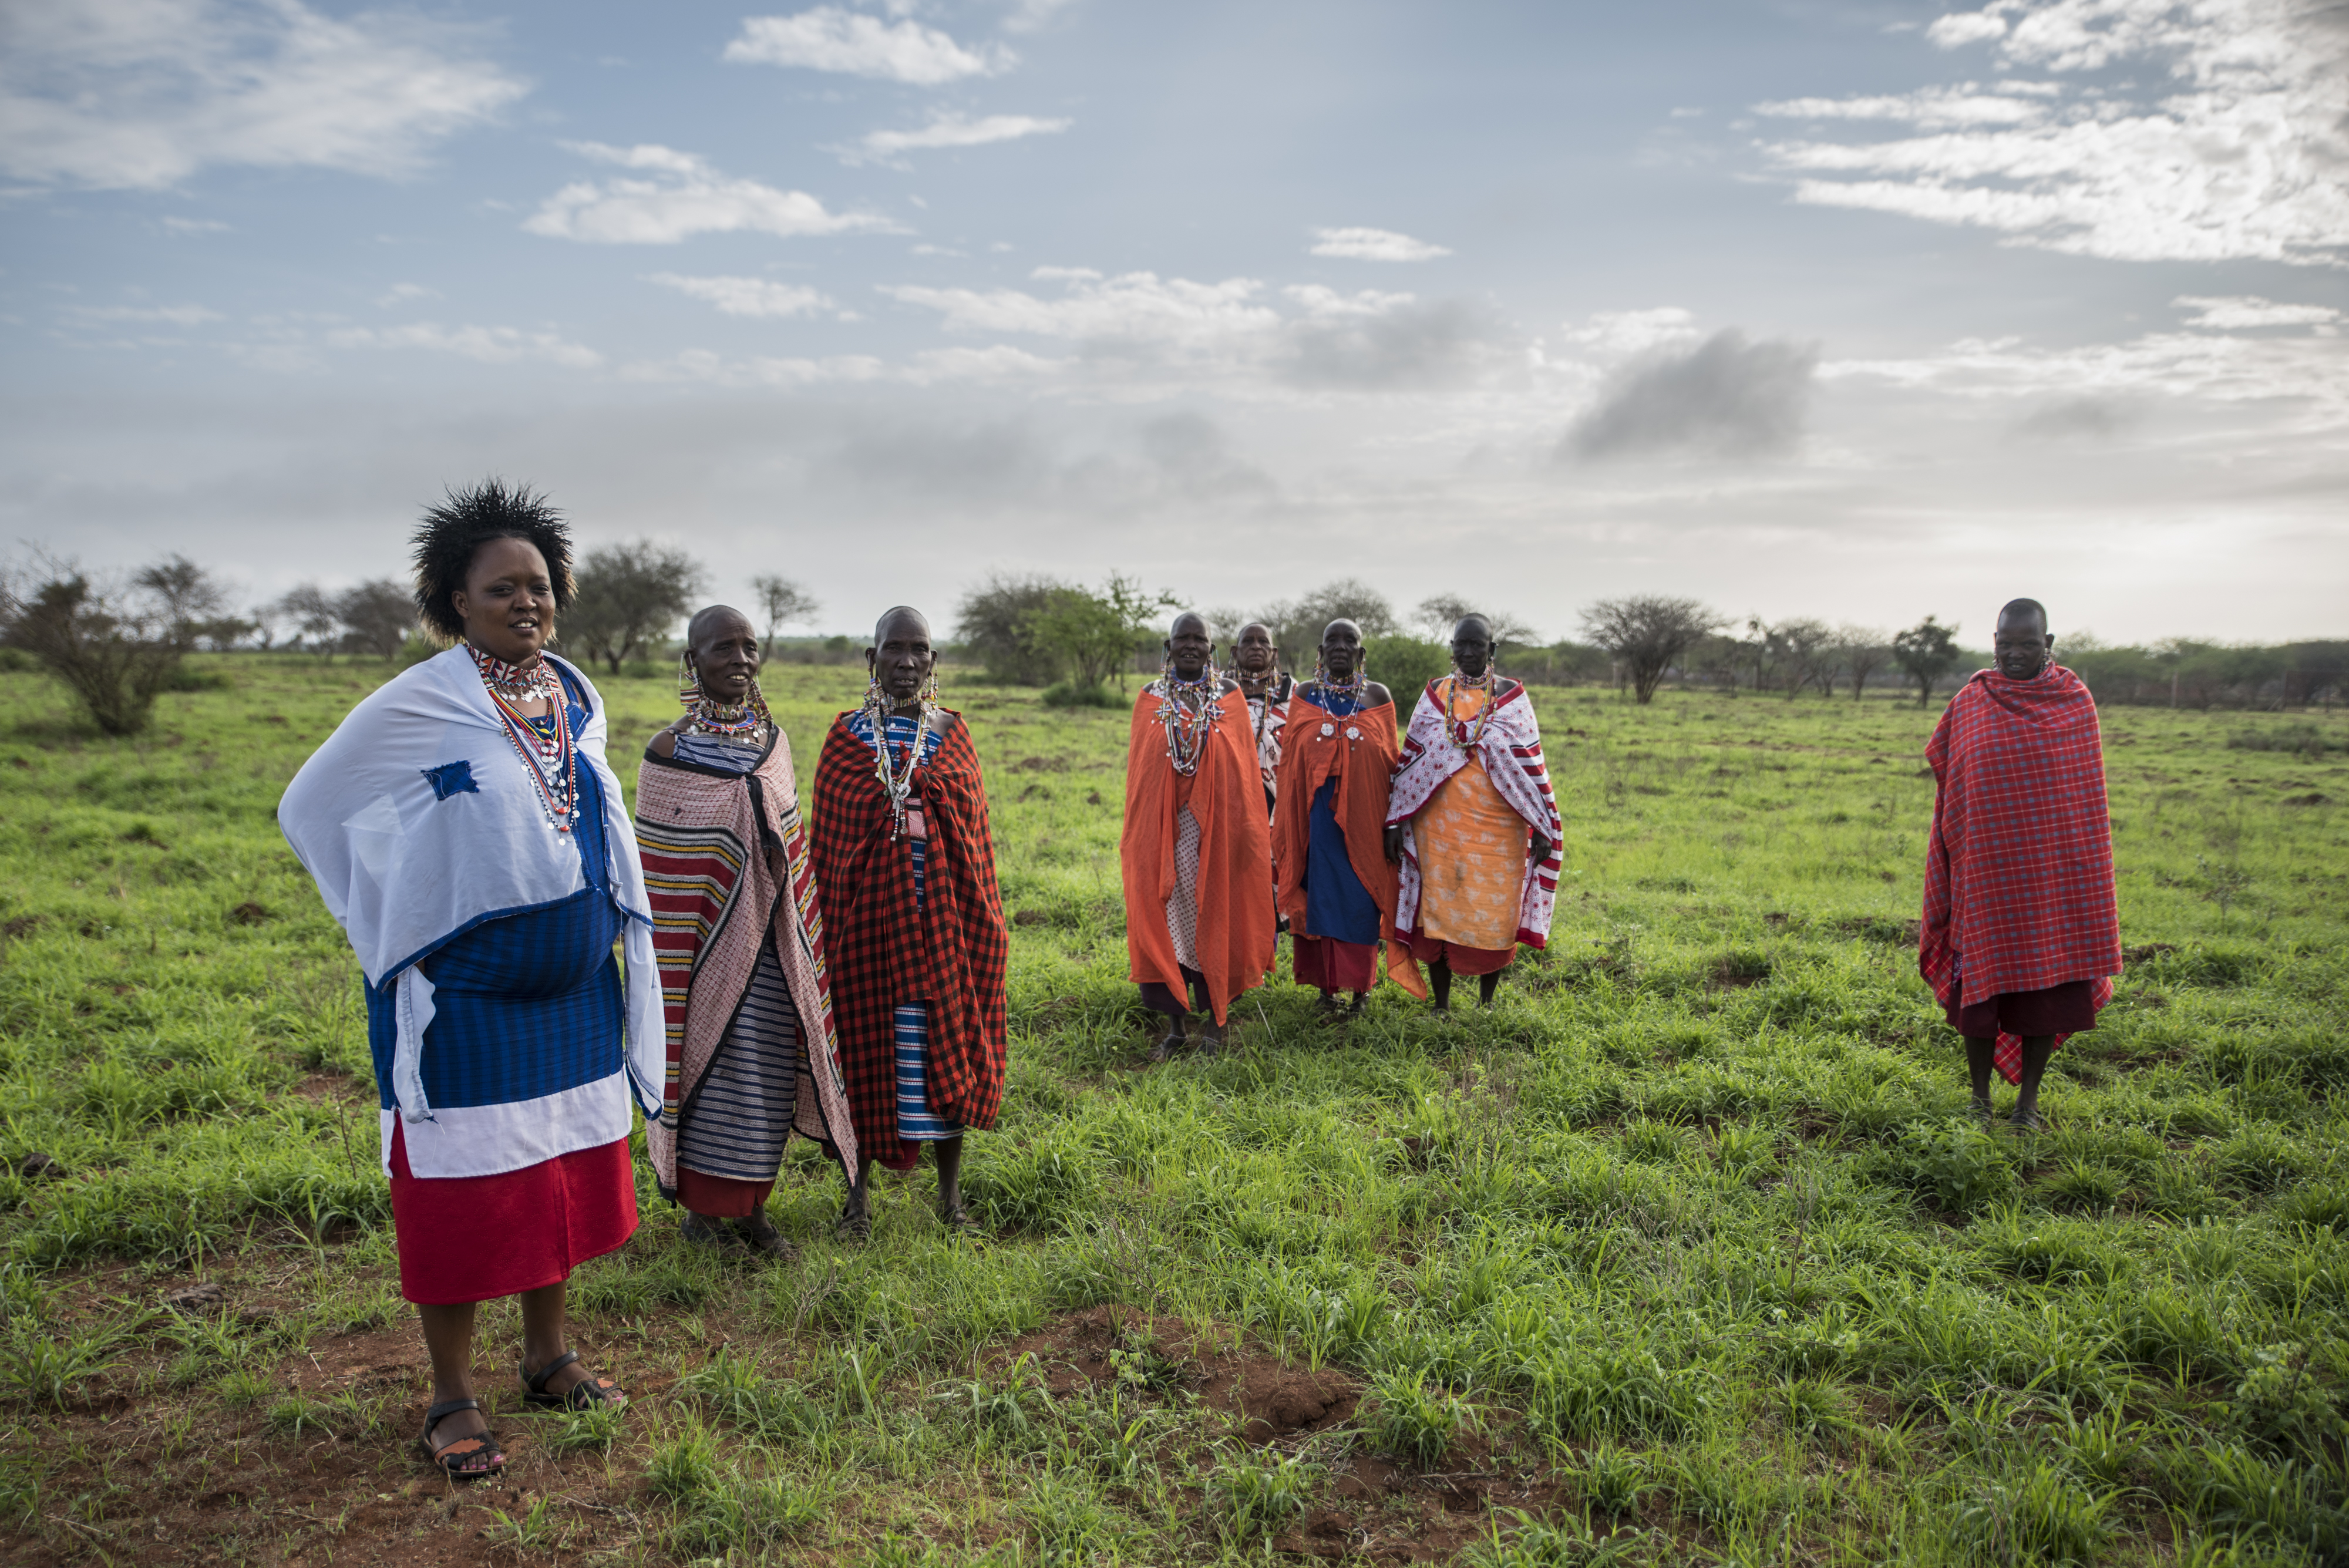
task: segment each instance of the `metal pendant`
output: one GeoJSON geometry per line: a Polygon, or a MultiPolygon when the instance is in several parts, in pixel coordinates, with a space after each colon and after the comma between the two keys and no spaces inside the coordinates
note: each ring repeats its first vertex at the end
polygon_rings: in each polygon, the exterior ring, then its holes
{"type": "Polygon", "coordinates": [[[1335,735],[1336,726],[1331,722],[1325,722],[1320,726],[1319,732],[1324,738],[1335,735]]]}

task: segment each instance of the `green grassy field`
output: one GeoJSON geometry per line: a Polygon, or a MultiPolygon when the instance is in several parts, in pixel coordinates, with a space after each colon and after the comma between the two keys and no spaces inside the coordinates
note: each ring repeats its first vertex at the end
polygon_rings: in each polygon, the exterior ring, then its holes
{"type": "MultiPolygon", "coordinates": [[[[1933,716],[1909,704],[1669,694],[1644,710],[1588,691],[1537,693],[1567,828],[1567,874],[1550,949],[1511,970],[1495,1010],[1442,1027],[1390,987],[1342,1033],[1284,981],[1248,998],[1226,1059],[1152,1068],[1124,968],[1115,854],[1124,719],[948,680],[988,767],[1012,947],[1012,1073],[1001,1128],[973,1139],[968,1195],[988,1234],[957,1243],[930,1218],[930,1171],[883,1183],[869,1248],[831,1241],[838,1179],[799,1145],[773,1207],[805,1254],[781,1269],[687,1254],[644,1172],[642,1231],[574,1282],[578,1344],[636,1397],[619,1422],[520,1414],[512,1308],[485,1313],[481,1373],[513,1466],[493,1484],[451,1493],[413,1454],[426,1364],[396,1285],[356,969],[271,819],[283,783],[381,669],[245,657],[210,662],[223,687],[167,696],[149,738],[102,741],[37,677],[0,674],[0,1550],[10,1562],[1082,1563],[1256,1563],[1300,1556],[1526,1565],[1602,1563],[2349,1563],[2349,1125],[2333,1096],[2349,1080],[2349,770],[2340,754],[2230,749],[2230,736],[2286,720],[2123,709],[2106,715],[2128,971],[2101,1027],[2058,1055],[2036,1139],[1971,1125],[1958,1047],[1915,973],[1912,930],[1932,788],[1918,754],[1933,716]]],[[[823,722],[858,690],[843,670],[791,669],[772,694],[809,771],[823,722]]],[[[664,681],[610,683],[618,771],[671,711],[664,681]]]]}

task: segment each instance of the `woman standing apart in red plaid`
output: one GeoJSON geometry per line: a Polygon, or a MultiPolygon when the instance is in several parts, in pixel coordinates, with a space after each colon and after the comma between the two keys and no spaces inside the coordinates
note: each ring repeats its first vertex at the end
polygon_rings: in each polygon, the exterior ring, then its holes
{"type": "Polygon", "coordinates": [[[1966,1044],[1975,1115],[1990,1118],[1992,1067],[2021,1089],[2012,1117],[2017,1129],[2039,1130],[2039,1085],[2052,1054],[2070,1033],[2093,1029],[2122,965],[2098,721],[2093,698],[2077,675],[2054,663],[2045,609],[2026,597],[2004,606],[1996,624],[1993,669],[1977,672],[1950,702],[1925,751],[1939,784],[1925,880],[1920,968],[1966,1044]]]}
{"type": "Polygon", "coordinates": [[[996,876],[985,790],[978,758],[958,714],[937,705],[930,626],[919,612],[901,606],[882,616],[867,657],[872,677],[864,706],[838,717],[824,741],[814,781],[812,857],[826,936],[839,1047],[858,1150],[857,1175],[837,1229],[843,1241],[869,1237],[868,1177],[873,1161],[910,1171],[926,1142],[936,1151],[939,1218],[952,1230],[974,1225],[960,1198],[959,1171],[964,1131],[993,1127],[1002,1097],[1007,1055],[1005,983],[1009,940],[996,876]]]}

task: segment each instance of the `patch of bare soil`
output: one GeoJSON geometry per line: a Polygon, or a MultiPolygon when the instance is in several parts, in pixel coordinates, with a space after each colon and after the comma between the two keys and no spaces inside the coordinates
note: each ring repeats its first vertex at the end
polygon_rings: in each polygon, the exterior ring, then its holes
{"type": "MultiPolygon", "coordinates": [[[[999,1374],[1026,1355],[1056,1397],[1119,1376],[1118,1357],[1147,1356],[1174,1370],[1204,1405],[1229,1416],[1247,1443],[1293,1448],[1316,1434],[1343,1435],[1358,1412],[1365,1387],[1360,1376],[1340,1368],[1304,1369],[1230,1331],[1146,1318],[1130,1306],[1100,1305],[1059,1315],[1039,1329],[997,1347],[981,1359],[983,1369],[999,1374]]],[[[1325,1560],[1359,1559],[1385,1563],[1448,1562],[1488,1532],[1494,1509],[1523,1510],[1539,1516],[1557,1504],[1561,1489],[1547,1475],[1516,1461],[1504,1436],[1469,1433],[1432,1470],[1393,1461],[1352,1442],[1332,1461],[1322,1496],[1272,1544],[1280,1553],[1325,1560]]]]}

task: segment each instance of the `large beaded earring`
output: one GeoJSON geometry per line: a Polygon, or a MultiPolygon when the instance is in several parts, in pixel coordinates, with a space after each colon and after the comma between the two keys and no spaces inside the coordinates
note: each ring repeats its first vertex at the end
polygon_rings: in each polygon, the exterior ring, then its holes
{"type": "Polygon", "coordinates": [[[692,661],[689,651],[680,651],[678,693],[681,706],[689,711],[700,703],[702,693],[698,682],[698,672],[692,661]]]}
{"type": "Polygon", "coordinates": [[[926,705],[936,705],[939,696],[939,690],[936,666],[934,662],[918,692],[918,701],[926,705]]]}

